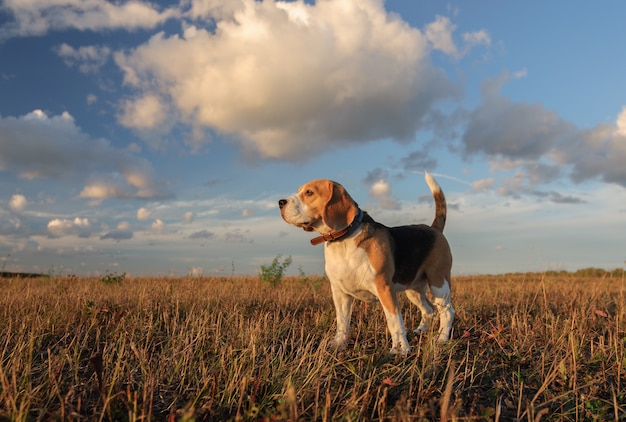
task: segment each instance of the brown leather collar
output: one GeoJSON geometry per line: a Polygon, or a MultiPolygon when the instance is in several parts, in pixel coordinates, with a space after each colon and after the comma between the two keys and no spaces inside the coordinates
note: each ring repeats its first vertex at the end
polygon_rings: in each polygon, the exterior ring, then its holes
{"type": "Polygon", "coordinates": [[[363,217],[363,212],[359,207],[358,212],[353,221],[346,227],[344,229],[331,231],[331,233],[323,234],[310,240],[310,243],[314,246],[324,242],[332,241],[337,240],[349,234],[353,231],[359,226],[362,221],[363,217]]]}

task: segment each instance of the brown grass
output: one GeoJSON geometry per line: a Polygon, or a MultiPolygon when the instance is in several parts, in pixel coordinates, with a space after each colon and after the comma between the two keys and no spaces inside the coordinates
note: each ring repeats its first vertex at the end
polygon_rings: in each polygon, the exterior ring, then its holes
{"type": "MultiPolygon", "coordinates": [[[[105,284],[99,279],[0,279],[0,420],[323,420],[616,420],[626,418],[626,288],[624,277],[582,278],[571,275],[526,274],[522,275],[457,277],[453,282],[453,300],[457,311],[452,342],[437,344],[435,332],[410,338],[413,352],[407,359],[388,355],[390,344],[381,307],[357,302],[353,315],[353,330],[349,349],[339,354],[327,348],[334,330],[334,312],[327,282],[314,279],[286,279],[276,288],[255,278],[159,278],[127,279],[119,284],[105,284]]],[[[402,306],[408,330],[417,326],[420,314],[402,295],[402,306]]]]}

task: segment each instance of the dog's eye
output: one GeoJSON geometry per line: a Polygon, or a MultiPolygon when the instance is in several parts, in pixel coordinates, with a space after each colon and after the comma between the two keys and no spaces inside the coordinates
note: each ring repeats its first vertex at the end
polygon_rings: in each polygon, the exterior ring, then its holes
{"type": "Polygon", "coordinates": [[[310,190],[306,190],[305,192],[305,196],[312,196],[314,194],[312,190],[308,189],[310,190]]]}

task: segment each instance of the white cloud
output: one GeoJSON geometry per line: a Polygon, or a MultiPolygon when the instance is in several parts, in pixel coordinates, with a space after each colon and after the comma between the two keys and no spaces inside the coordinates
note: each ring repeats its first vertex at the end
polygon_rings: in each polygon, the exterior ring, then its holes
{"type": "Polygon", "coordinates": [[[227,1],[219,0],[183,0],[182,3],[189,6],[189,8],[185,15],[193,19],[203,20],[207,19],[209,20],[214,19],[221,20],[232,17],[235,13],[243,8],[244,4],[244,0],[231,0],[227,1]]]}
{"type": "Polygon", "coordinates": [[[456,28],[456,25],[452,24],[449,18],[437,15],[435,21],[427,25],[425,29],[425,34],[428,40],[432,45],[434,49],[439,50],[448,55],[455,57],[459,55],[457,47],[453,39],[452,34],[456,28]]]}
{"type": "Polygon", "coordinates": [[[117,229],[120,230],[129,230],[130,228],[130,223],[127,221],[122,221],[117,224],[117,229]]]}
{"type": "Polygon", "coordinates": [[[23,240],[18,240],[15,244],[14,249],[13,247],[13,252],[40,252],[44,249],[39,243],[31,239],[27,239],[23,240]]]}
{"type": "Polygon", "coordinates": [[[494,182],[494,178],[486,178],[488,179],[483,179],[472,182],[471,187],[471,191],[474,192],[478,192],[490,189],[493,186],[494,182]]]}
{"type": "Polygon", "coordinates": [[[162,220],[158,219],[155,219],[153,223],[151,225],[151,231],[154,233],[163,233],[165,229],[165,224],[162,220]]]}
{"type": "Polygon", "coordinates": [[[525,68],[523,68],[513,73],[512,76],[513,79],[519,79],[527,77],[528,73],[527,69],[525,68]]]}
{"type": "Polygon", "coordinates": [[[163,101],[156,95],[148,94],[132,101],[128,100],[122,103],[122,111],[119,117],[120,123],[125,126],[141,130],[146,129],[154,129],[159,127],[165,121],[167,113],[163,101]]]}
{"type": "Polygon", "coordinates": [[[134,198],[161,198],[171,195],[156,181],[156,174],[150,162],[128,151],[116,148],[107,140],[101,138],[95,139],[86,134],[76,125],[72,116],[67,112],[50,117],[41,110],[35,110],[29,114],[19,117],[0,117],[0,171],[14,172],[21,178],[30,180],[40,178],[70,181],[79,180],[90,180],[78,197],[102,200],[111,197],[134,198]]]}
{"type": "Polygon", "coordinates": [[[90,73],[98,71],[109,59],[111,55],[111,51],[109,47],[103,46],[83,46],[78,48],[74,48],[67,44],[64,43],[55,48],[55,52],[61,57],[67,66],[77,66],[82,73],[90,73]]]}
{"type": "Polygon", "coordinates": [[[471,49],[479,45],[484,45],[489,46],[491,43],[491,38],[489,34],[486,30],[482,30],[461,34],[464,44],[460,50],[454,40],[453,34],[456,29],[456,25],[451,22],[449,18],[440,16],[436,16],[435,21],[427,25],[425,29],[425,36],[431,44],[433,49],[442,51],[443,53],[452,57],[458,59],[468,54],[471,49]]]}
{"type": "Polygon", "coordinates": [[[24,211],[28,204],[28,202],[25,196],[20,194],[17,194],[13,195],[9,203],[9,207],[13,212],[17,213],[21,213],[24,211]]]}
{"type": "Polygon", "coordinates": [[[546,109],[541,103],[531,104],[511,101],[500,94],[502,84],[511,79],[506,72],[497,78],[486,82],[483,86],[483,103],[469,114],[468,124],[462,139],[465,156],[483,154],[498,168],[518,169],[514,180],[507,180],[499,192],[514,193],[523,188],[527,190],[538,183],[555,180],[561,174],[567,174],[575,182],[598,179],[626,187],[626,133],[623,132],[626,113],[622,110],[617,119],[615,125],[601,124],[589,129],[582,129],[560,117],[556,112],[546,109]]]}
{"type": "Polygon", "coordinates": [[[505,80],[509,78],[509,74],[503,74],[499,78],[488,81],[483,85],[483,104],[470,113],[469,123],[463,137],[464,146],[467,153],[472,153],[481,151],[493,156],[501,156],[512,159],[535,160],[548,152],[565,137],[570,136],[577,131],[574,125],[561,119],[557,113],[546,109],[540,104],[517,103],[500,95],[500,89],[505,80]]]}
{"type": "Polygon", "coordinates": [[[118,174],[96,177],[91,181],[86,184],[78,196],[80,198],[87,198],[94,199],[96,204],[107,198],[115,198],[126,199],[130,198],[145,199],[165,198],[169,197],[169,193],[161,192],[152,179],[151,174],[147,174],[140,169],[128,169],[122,171],[122,175],[118,174]]]}
{"type": "Polygon", "coordinates": [[[103,30],[118,29],[132,30],[142,28],[152,28],[163,23],[168,19],[180,16],[181,12],[177,7],[160,10],[152,3],[133,0],[122,2],[111,2],[104,0],[40,0],[36,1],[4,0],[1,8],[10,17],[0,28],[0,40],[16,37],[43,35],[50,31],[55,31],[71,29],[97,31],[103,30]]]}
{"type": "Polygon", "coordinates": [[[142,207],[143,208],[138,209],[137,214],[137,219],[140,221],[148,219],[151,216],[152,212],[151,211],[147,209],[142,207]]]}
{"type": "Polygon", "coordinates": [[[390,186],[386,181],[382,180],[378,180],[371,186],[370,193],[375,197],[387,196],[389,195],[391,191],[390,186]]]}
{"type": "Polygon", "coordinates": [[[184,224],[191,224],[193,221],[196,215],[194,212],[189,211],[184,213],[182,219],[184,224]]]}
{"type": "Polygon", "coordinates": [[[379,204],[382,209],[391,209],[395,210],[400,209],[400,202],[392,199],[392,193],[391,186],[386,180],[381,179],[376,181],[371,185],[370,190],[370,196],[378,201],[379,204]]]}
{"type": "Polygon", "coordinates": [[[626,136],[626,106],[624,106],[619,114],[617,118],[616,124],[617,128],[617,135],[626,136]]]}
{"type": "MultiPolygon", "coordinates": [[[[136,96],[124,103],[120,121],[139,130],[156,130],[163,125],[163,107],[171,107],[167,114],[174,113],[196,133],[203,133],[202,128],[225,134],[238,143],[244,153],[279,159],[302,159],[346,143],[366,142],[386,138],[404,141],[413,139],[423,120],[439,100],[457,95],[460,91],[429,60],[430,45],[420,30],[411,27],[394,14],[388,14],[381,0],[320,1],[316,3],[242,0],[222,9],[213,1],[193,2],[188,15],[210,17],[216,20],[215,31],[188,25],[182,35],[166,36],[163,32],[153,36],[148,42],[129,52],[115,54],[115,61],[123,71],[125,83],[137,91],[136,96]]],[[[187,142],[195,147],[210,140],[205,136],[195,136],[187,142]]]]}
{"type": "Polygon", "coordinates": [[[109,181],[102,180],[92,182],[86,185],[80,193],[78,197],[85,198],[90,198],[100,200],[112,197],[119,197],[117,198],[127,197],[127,194],[123,187],[117,185],[109,181]]]}
{"type": "Polygon", "coordinates": [[[491,38],[489,34],[486,30],[481,30],[477,31],[463,34],[463,38],[467,45],[466,49],[474,46],[481,45],[485,45],[489,46],[491,43],[491,38]]]}
{"type": "Polygon", "coordinates": [[[142,162],[138,162],[133,165],[120,168],[120,172],[126,183],[134,188],[135,188],[131,195],[133,197],[141,199],[162,198],[166,198],[172,195],[168,192],[163,190],[159,183],[156,180],[156,175],[154,169],[146,160],[142,162]]]}
{"type": "Polygon", "coordinates": [[[57,218],[50,221],[47,225],[47,230],[52,237],[59,237],[71,235],[75,235],[79,237],[89,237],[91,234],[91,223],[88,218],[75,217],[73,220],[69,219],[61,219],[57,218]]]}
{"type": "Polygon", "coordinates": [[[0,210],[0,236],[24,237],[28,237],[28,229],[23,222],[18,216],[14,215],[3,215],[1,208],[0,210]]]}

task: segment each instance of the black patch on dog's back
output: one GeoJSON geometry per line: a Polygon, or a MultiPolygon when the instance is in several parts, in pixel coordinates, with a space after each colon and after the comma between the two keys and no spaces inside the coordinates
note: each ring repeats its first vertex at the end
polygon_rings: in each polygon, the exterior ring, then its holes
{"type": "Polygon", "coordinates": [[[435,239],[438,233],[428,225],[421,224],[417,225],[400,226],[389,228],[385,227],[388,231],[390,235],[396,270],[393,277],[393,283],[408,284],[414,280],[417,272],[424,261],[433,248],[435,239]]]}

